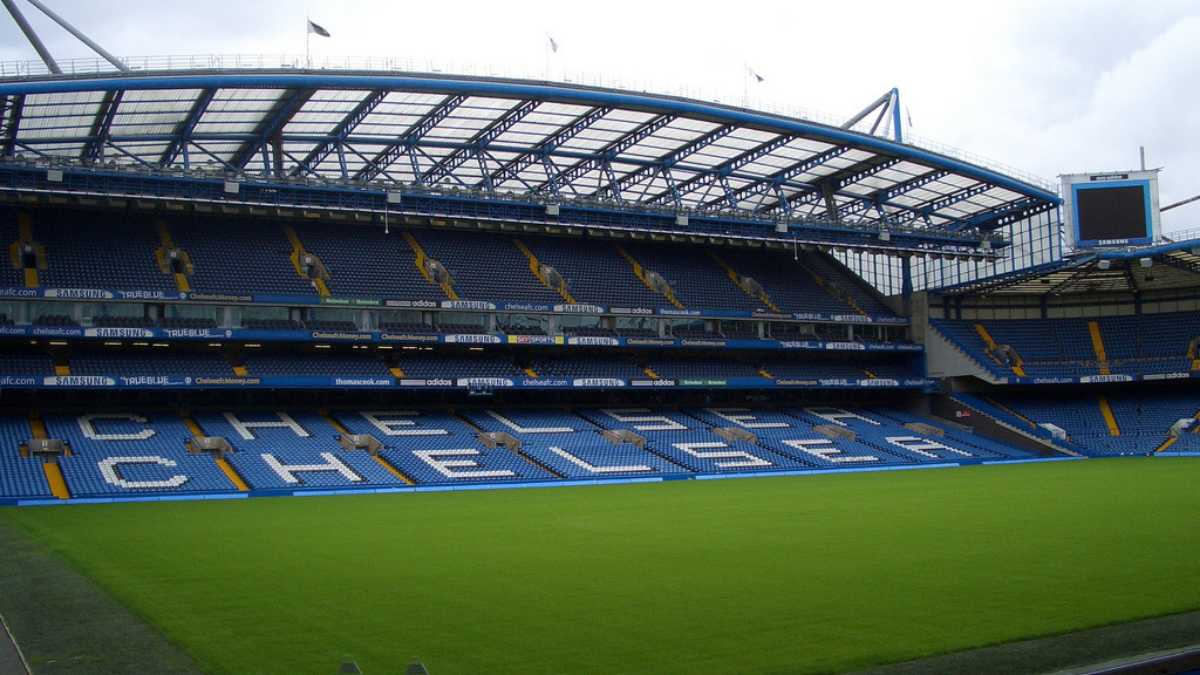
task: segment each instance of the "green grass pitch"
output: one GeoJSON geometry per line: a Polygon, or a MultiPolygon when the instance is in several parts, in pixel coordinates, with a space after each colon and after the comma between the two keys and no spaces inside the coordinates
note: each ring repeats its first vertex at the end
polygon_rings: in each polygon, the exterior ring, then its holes
{"type": "Polygon", "coordinates": [[[1200,460],[1154,458],[1103,460],[913,471],[567,488],[2,509],[0,516],[22,528],[99,583],[195,656],[212,674],[327,674],[347,654],[369,675],[400,672],[410,656],[418,655],[434,675],[605,673],[703,673],[788,674],[833,672],[1200,608],[1200,460]]]}

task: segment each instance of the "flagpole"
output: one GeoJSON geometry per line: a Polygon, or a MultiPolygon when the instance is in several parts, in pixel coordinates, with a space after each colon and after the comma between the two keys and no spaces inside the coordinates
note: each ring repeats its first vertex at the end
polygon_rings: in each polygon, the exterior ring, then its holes
{"type": "Polygon", "coordinates": [[[744,62],[743,67],[743,108],[748,108],[748,77],[749,67],[747,62],[744,62]]]}
{"type": "Polygon", "coordinates": [[[548,33],[546,33],[547,40],[544,44],[545,63],[544,78],[546,82],[550,81],[550,38],[548,33]]]}
{"type": "Polygon", "coordinates": [[[310,18],[306,14],[306,54],[305,69],[311,69],[310,44],[312,31],[308,28],[311,22],[310,18]]]}

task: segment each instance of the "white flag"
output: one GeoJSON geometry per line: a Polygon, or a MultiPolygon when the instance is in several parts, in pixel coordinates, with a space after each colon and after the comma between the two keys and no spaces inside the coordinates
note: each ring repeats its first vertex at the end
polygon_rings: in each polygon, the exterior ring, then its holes
{"type": "Polygon", "coordinates": [[[324,37],[331,37],[330,33],[324,28],[308,19],[307,26],[307,33],[314,33],[324,37]]]}
{"type": "Polygon", "coordinates": [[[558,43],[551,36],[547,35],[551,48],[554,53],[557,53],[558,49],[558,43]]]}
{"type": "Polygon", "coordinates": [[[764,78],[756,72],[751,68],[747,67],[749,74],[755,78],[758,83],[764,82],[764,78]]]}

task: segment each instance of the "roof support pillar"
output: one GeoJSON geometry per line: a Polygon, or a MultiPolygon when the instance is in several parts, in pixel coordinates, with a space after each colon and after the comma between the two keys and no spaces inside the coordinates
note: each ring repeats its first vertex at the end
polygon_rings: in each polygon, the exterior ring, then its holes
{"type": "Polygon", "coordinates": [[[13,0],[0,0],[4,5],[52,74],[61,75],[63,72],[30,24],[14,3],[13,0]]]}

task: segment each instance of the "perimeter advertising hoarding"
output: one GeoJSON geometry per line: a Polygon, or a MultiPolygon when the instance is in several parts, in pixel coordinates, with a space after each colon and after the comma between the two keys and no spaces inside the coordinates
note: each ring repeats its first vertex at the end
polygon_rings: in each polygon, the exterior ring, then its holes
{"type": "Polygon", "coordinates": [[[1100,173],[1070,174],[1063,176],[1064,211],[1067,236],[1075,247],[1101,247],[1149,244],[1161,235],[1157,170],[1100,173]]]}

